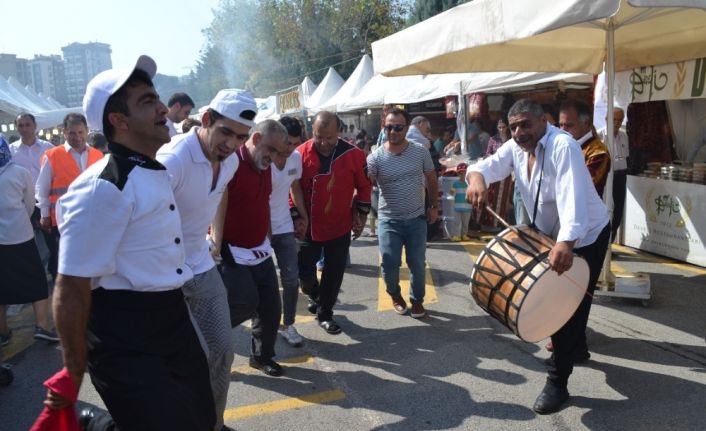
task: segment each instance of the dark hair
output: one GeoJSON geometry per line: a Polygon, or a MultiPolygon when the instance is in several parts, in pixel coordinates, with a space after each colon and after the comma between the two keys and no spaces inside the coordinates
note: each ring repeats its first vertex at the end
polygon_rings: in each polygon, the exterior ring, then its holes
{"type": "Polygon", "coordinates": [[[530,114],[537,118],[543,117],[544,111],[541,105],[537,102],[528,98],[523,98],[514,103],[508,112],[508,118],[516,116],[522,114],[530,114]]]}
{"type": "Polygon", "coordinates": [[[226,117],[218,112],[211,108],[208,108],[206,112],[209,114],[209,125],[213,124],[217,121],[226,118],[226,117]]]}
{"type": "Polygon", "coordinates": [[[576,111],[579,120],[587,124],[592,125],[592,113],[590,108],[588,104],[582,101],[577,100],[573,99],[568,99],[563,102],[560,107],[560,112],[570,110],[572,109],[576,111]]]}
{"type": "Polygon", "coordinates": [[[128,88],[134,87],[140,84],[144,84],[153,87],[152,81],[148,73],[140,69],[135,69],[125,83],[114,93],[108,98],[103,114],[103,132],[108,140],[114,139],[114,129],[107,117],[111,113],[121,113],[125,115],[130,115],[127,102],[128,96],[128,88]]]}
{"type": "Polygon", "coordinates": [[[202,126],[202,122],[198,120],[191,118],[187,117],[182,123],[181,125],[182,133],[186,133],[190,131],[192,127],[198,126],[202,126]]]}
{"type": "Polygon", "coordinates": [[[103,152],[107,147],[107,140],[105,136],[99,132],[96,131],[89,133],[87,137],[87,141],[88,145],[103,152]]]}
{"type": "Polygon", "coordinates": [[[401,108],[397,107],[395,107],[388,111],[386,117],[390,115],[397,116],[403,116],[405,119],[406,125],[410,125],[410,118],[409,113],[405,110],[401,108]]]}
{"type": "Polygon", "coordinates": [[[66,129],[69,125],[82,124],[87,128],[87,121],[84,115],[79,113],[69,113],[64,117],[63,122],[63,128],[66,129]]]}
{"type": "Polygon", "coordinates": [[[328,127],[329,124],[331,124],[331,120],[334,120],[336,125],[336,129],[340,131],[341,129],[342,123],[340,119],[336,114],[329,111],[319,111],[314,118],[314,122],[319,121],[323,127],[328,127]]]}
{"type": "Polygon", "coordinates": [[[167,107],[171,108],[174,104],[178,103],[182,106],[190,105],[194,108],[195,104],[191,97],[184,93],[180,92],[172,95],[168,100],[167,107]]]}
{"type": "Polygon", "coordinates": [[[34,125],[36,126],[36,120],[35,116],[27,112],[21,112],[16,116],[15,121],[15,126],[18,126],[18,121],[23,118],[27,118],[31,119],[34,125]]]}
{"type": "Polygon", "coordinates": [[[302,133],[302,130],[300,122],[296,118],[288,116],[284,116],[279,119],[279,121],[287,130],[289,136],[296,137],[301,137],[302,133]]]}

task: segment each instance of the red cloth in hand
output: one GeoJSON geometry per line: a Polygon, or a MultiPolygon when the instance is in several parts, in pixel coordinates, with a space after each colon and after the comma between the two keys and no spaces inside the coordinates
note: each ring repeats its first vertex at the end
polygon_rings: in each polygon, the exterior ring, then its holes
{"type": "Polygon", "coordinates": [[[78,396],[78,391],[67,369],[64,368],[45,381],[44,386],[71,402],[71,405],[60,410],[53,410],[45,407],[29,431],[80,431],[76,413],[74,406],[78,396]]]}

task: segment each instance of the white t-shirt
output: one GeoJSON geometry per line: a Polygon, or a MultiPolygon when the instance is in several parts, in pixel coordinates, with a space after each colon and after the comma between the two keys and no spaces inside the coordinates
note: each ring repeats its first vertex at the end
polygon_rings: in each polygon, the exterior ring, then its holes
{"type": "Polygon", "coordinates": [[[300,152],[294,151],[287,159],[284,168],[280,171],[273,163],[271,168],[272,176],[272,192],[270,198],[271,227],[272,235],[293,232],[294,228],[289,209],[289,193],[291,185],[295,180],[299,180],[302,175],[302,161],[300,152]]]}
{"type": "Polygon", "coordinates": [[[186,254],[186,263],[195,274],[201,274],[213,268],[215,264],[210,253],[206,237],[209,225],[213,219],[222,196],[239,165],[239,158],[233,153],[220,163],[220,170],[216,185],[212,190],[213,167],[204,154],[199,142],[197,134],[198,128],[193,128],[188,133],[175,136],[171,142],[161,147],[157,154],[157,160],[167,168],[176,203],[180,213],[186,254]]]}

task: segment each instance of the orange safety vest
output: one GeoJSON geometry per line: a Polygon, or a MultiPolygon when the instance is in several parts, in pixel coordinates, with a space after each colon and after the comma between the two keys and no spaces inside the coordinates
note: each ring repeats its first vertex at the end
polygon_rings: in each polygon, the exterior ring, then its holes
{"type": "MultiPolygon", "coordinates": [[[[64,144],[45,151],[44,156],[51,167],[53,175],[49,193],[50,209],[50,214],[52,226],[57,226],[56,213],[55,209],[57,201],[62,195],[66,193],[71,182],[79,176],[81,172],[80,169],[72,155],[64,148],[64,144]]],[[[87,167],[99,160],[103,157],[103,153],[87,145],[88,156],[87,159],[87,167]]]]}

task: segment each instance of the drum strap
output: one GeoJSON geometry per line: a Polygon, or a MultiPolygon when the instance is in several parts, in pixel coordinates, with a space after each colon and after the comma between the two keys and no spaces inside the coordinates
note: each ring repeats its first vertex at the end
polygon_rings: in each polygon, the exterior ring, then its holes
{"type": "Polygon", "coordinates": [[[535,198],[533,213],[531,222],[530,227],[538,230],[535,223],[538,209],[539,195],[540,197],[542,178],[543,178],[544,162],[545,157],[546,153],[546,149],[542,147],[542,158],[541,165],[540,176],[537,189],[536,200],[535,198]]]}

